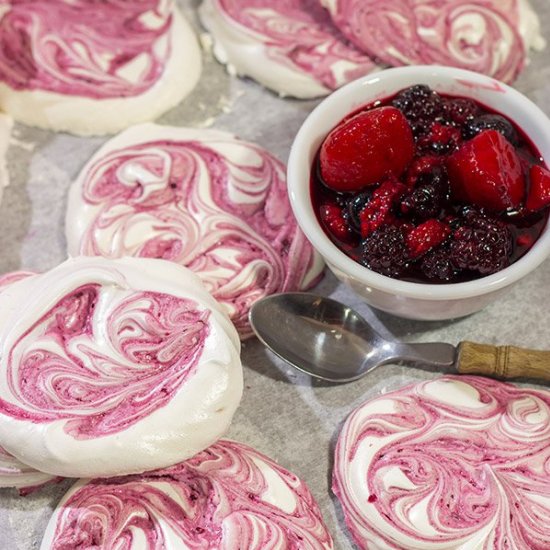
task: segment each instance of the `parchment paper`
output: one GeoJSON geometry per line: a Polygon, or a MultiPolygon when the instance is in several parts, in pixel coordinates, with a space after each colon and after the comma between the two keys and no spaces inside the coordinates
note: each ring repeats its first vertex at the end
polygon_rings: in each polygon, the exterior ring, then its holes
{"type": "MultiPolygon", "coordinates": [[[[347,535],[339,505],[330,491],[332,456],[340,425],[351,410],[366,399],[408,383],[434,377],[439,374],[397,365],[383,366],[360,381],[338,387],[316,383],[286,366],[253,339],[244,344],[242,353],[245,381],[244,396],[228,436],[251,445],[273,458],[305,480],[317,499],[339,550],[355,548],[347,535]]],[[[11,184],[6,190],[0,209],[0,273],[16,269],[47,270],[65,259],[64,220],[67,189],[87,159],[105,140],[60,135],[16,125],[8,156],[11,184]]],[[[418,322],[401,319],[369,309],[358,297],[344,287],[329,273],[314,291],[331,296],[357,308],[385,335],[412,342],[443,341],[455,344],[466,339],[489,343],[518,345],[535,348],[550,348],[550,260],[511,289],[506,297],[476,314],[458,320],[445,322],[418,322]]],[[[261,144],[285,162],[295,132],[317,101],[301,101],[280,98],[251,81],[229,76],[208,52],[204,52],[204,67],[200,83],[186,101],[160,119],[159,123],[197,127],[210,126],[231,131],[243,138],[261,144]]],[[[27,550],[39,547],[44,529],[53,509],[72,481],[67,480],[23,498],[14,490],[0,489],[0,550],[27,550]]],[[[544,52],[533,54],[531,63],[514,85],[550,115],[550,44],[544,52]]],[[[547,0],[531,0],[541,18],[545,38],[550,42],[550,5],[547,0]]],[[[180,0],[184,11],[201,33],[195,12],[199,1],[180,0]]]]}

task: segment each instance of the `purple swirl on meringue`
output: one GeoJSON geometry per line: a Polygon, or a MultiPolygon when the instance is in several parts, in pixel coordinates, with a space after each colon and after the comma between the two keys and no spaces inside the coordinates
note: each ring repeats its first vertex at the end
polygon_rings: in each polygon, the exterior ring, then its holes
{"type": "Polygon", "coordinates": [[[437,64],[454,66],[479,72],[510,83],[524,66],[527,48],[519,32],[519,9],[518,0],[391,0],[327,0],[326,4],[334,4],[331,11],[335,24],[355,45],[375,58],[391,65],[418,64],[437,64]]]}
{"type": "Polygon", "coordinates": [[[105,308],[109,299],[107,291],[97,284],[88,284],[69,292],[22,333],[7,353],[7,382],[12,398],[0,401],[0,411],[5,415],[38,423],[65,420],[64,431],[76,439],[88,439],[116,433],[133,425],[168,403],[179,389],[193,374],[209,332],[208,311],[200,311],[194,301],[154,292],[130,292],[114,306],[105,319],[96,319],[97,310],[105,308]]]}
{"type": "Polygon", "coordinates": [[[417,384],[381,396],[366,403],[354,411],[345,422],[337,445],[332,488],[341,502],[348,526],[355,540],[361,547],[395,549],[414,547],[427,549],[454,548],[541,550],[550,548],[550,392],[518,388],[508,384],[478,377],[449,377],[417,384]]]}
{"type": "Polygon", "coordinates": [[[373,71],[377,67],[370,58],[352,45],[338,30],[332,22],[329,15],[318,0],[231,0],[214,0],[213,5],[215,9],[239,26],[254,39],[264,44],[267,57],[276,63],[298,69],[310,75],[329,90],[333,90],[348,82],[373,71]]]}
{"type": "MultiPolygon", "coordinates": [[[[170,260],[189,268],[200,276],[208,290],[225,307],[243,339],[252,334],[248,321],[248,312],[252,303],[263,296],[282,291],[305,289],[316,283],[323,268],[319,258],[298,227],[292,214],[287,194],[284,165],[258,146],[241,141],[228,134],[204,130],[191,135],[205,138],[143,142],[99,154],[79,177],[67,220],[69,253],[110,257],[137,256],[170,260]]],[[[171,129],[183,137],[187,135],[187,129],[171,129]]]]}
{"type": "Polygon", "coordinates": [[[39,90],[98,99],[137,96],[152,87],[162,73],[170,51],[170,41],[168,37],[172,22],[171,1],[145,0],[130,2],[122,0],[3,0],[0,24],[0,80],[16,90],[39,90]]]}
{"type": "Polygon", "coordinates": [[[169,468],[140,475],[94,480],[76,485],[64,499],[52,517],[42,544],[42,550],[82,547],[170,550],[175,548],[235,550],[240,548],[250,550],[284,548],[288,550],[331,550],[332,539],[323,521],[317,504],[305,484],[294,475],[250,447],[232,441],[219,441],[193,458],[169,468]]]}

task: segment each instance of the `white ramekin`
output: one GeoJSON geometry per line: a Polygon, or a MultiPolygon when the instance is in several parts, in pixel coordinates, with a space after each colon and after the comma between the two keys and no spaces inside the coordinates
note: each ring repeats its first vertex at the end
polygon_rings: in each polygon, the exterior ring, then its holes
{"type": "Polygon", "coordinates": [[[412,66],[385,70],[354,81],[324,99],[309,115],[295,137],[288,162],[288,188],[293,211],[302,230],[338,278],[348,285],[372,306],[402,317],[425,320],[440,320],[464,316],[479,310],[507,291],[509,287],[540,265],[550,253],[550,230],[548,224],[529,252],[510,266],[496,273],[473,281],[450,284],[427,284],[402,281],[390,278],[372,271],[349,258],[334,245],[319,224],[312,205],[310,187],[310,173],[314,158],[324,138],[345,116],[363,106],[394,95],[401,90],[415,84],[424,84],[441,93],[471,98],[510,118],[525,132],[544,159],[550,159],[550,119],[531,101],[515,89],[484,75],[449,67],[435,66],[412,66]]]}

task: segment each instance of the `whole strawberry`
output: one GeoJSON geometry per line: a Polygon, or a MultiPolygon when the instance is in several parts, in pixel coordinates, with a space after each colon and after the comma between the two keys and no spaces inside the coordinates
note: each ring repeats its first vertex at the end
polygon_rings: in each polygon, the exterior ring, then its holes
{"type": "Polygon", "coordinates": [[[411,129],[404,115],[396,107],[384,106],[361,112],[337,126],[329,134],[321,146],[320,155],[320,172],[325,184],[333,190],[341,192],[357,191],[364,187],[378,183],[387,178],[401,176],[413,158],[415,148],[411,129]]]}

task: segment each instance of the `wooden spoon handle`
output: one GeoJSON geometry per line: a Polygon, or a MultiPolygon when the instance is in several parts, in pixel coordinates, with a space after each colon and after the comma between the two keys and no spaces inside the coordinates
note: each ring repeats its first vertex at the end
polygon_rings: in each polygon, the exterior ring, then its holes
{"type": "Polygon", "coordinates": [[[550,351],[531,350],[512,346],[496,346],[463,341],[458,346],[457,369],[460,374],[475,374],[498,378],[508,379],[520,377],[533,378],[550,381],[550,351]]]}

